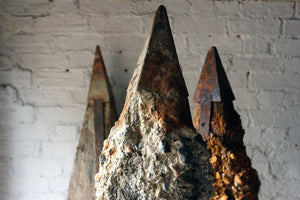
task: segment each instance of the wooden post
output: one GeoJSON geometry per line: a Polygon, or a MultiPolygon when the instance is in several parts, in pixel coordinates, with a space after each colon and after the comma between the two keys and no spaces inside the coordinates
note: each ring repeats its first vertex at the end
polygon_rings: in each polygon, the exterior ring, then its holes
{"type": "Polygon", "coordinates": [[[88,96],[88,105],[86,111],[75,158],[68,191],[68,200],[90,200],[95,199],[95,189],[94,178],[99,166],[99,156],[102,150],[104,139],[109,135],[109,131],[116,119],[114,100],[112,93],[111,88],[102,57],[99,46],[96,47],[95,57],[88,96]]]}
{"type": "Polygon", "coordinates": [[[257,200],[260,183],[257,173],[251,166],[251,161],[247,156],[245,147],[243,143],[244,130],[241,125],[240,117],[234,109],[232,101],[235,99],[216,48],[214,46],[208,53],[195,93],[194,99],[195,105],[193,122],[195,127],[207,143],[207,147],[211,154],[210,161],[214,170],[214,184],[213,182],[214,191],[211,200],[257,200]]]}

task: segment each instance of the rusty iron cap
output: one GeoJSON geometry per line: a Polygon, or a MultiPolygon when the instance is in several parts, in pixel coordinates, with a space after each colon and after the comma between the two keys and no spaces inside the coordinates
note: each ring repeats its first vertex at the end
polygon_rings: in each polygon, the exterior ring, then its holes
{"type": "Polygon", "coordinates": [[[216,47],[212,47],[209,51],[207,55],[206,60],[201,73],[195,93],[193,100],[195,103],[193,124],[198,132],[204,140],[209,140],[210,136],[210,128],[211,114],[212,102],[226,102],[233,101],[235,98],[223,67],[216,47]]]}
{"type": "Polygon", "coordinates": [[[211,102],[209,101],[216,102],[233,101],[235,98],[223,67],[216,47],[212,47],[209,51],[206,58],[198,83],[194,96],[193,100],[195,103],[206,104],[211,102]]]}
{"type": "Polygon", "coordinates": [[[178,59],[166,9],[164,6],[160,6],[156,11],[153,19],[149,35],[146,40],[142,51],[140,55],[138,63],[128,87],[127,94],[124,107],[120,119],[127,114],[129,103],[136,97],[136,93],[145,94],[150,94],[154,96],[156,100],[154,102],[153,108],[157,114],[157,119],[160,119],[168,124],[166,132],[184,125],[193,126],[188,101],[188,93],[178,59]]]}
{"type": "Polygon", "coordinates": [[[153,19],[149,35],[146,41],[137,66],[142,66],[138,86],[144,89],[161,93],[166,94],[173,89],[175,90],[183,96],[187,97],[188,95],[187,89],[185,83],[179,63],[174,42],[167,14],[166,8],[162,4],[156,11],[153,19]]]}

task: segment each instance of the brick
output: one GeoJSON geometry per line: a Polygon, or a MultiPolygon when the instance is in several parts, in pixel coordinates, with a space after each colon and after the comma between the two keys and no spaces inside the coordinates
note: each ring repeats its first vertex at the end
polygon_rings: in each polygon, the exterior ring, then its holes
{"type": "Polygon", "coordinates": [[[257,94],[253,92],[248,89],[240,88],[236,88],[234,91],[235,98],[234,102],[235,108],[239,109],[240,110],[246,110],[250,108],[255,109],[253,108],[257,108],[258,105],[257,94]]]}
{"type": "Polygon", "coordinates": [[[32,54],[21,54],[19,58],[20,61],[19,62],[22,67],[22,68],[31,69],[29,70],[46,69],[59,69],[63,70],[66,69],[67,65],[67,57],[66,55],[62,53],[48,54],[30,53],[32,54]]]}
{"type": "Polygon", "coordinates": [[[230,36],[226,35],[222,36],[214,36],[216,35],[210,36],[203,36],[196,35],[188,37],[189,45],[189,50],[197,55],[200,53],[206,56],[207,52],[212,46],[216,46],[221,56],[224,55],[237,54],[242,53],[243,45],[243,41],[240,39],[234,36],[230,36]]]}
{"type": "MultiPolygon", "coordinates": [[[[190,9],[194,6],[195,6],[196,2],[187,1],[177,0],[167,0],[165,4],[165,1],[164,3],[168,12],[168,14],[172,19],[172,17],[181,15],[188,14],[190,9]]],[[[156,6],[162,3],[160,2],[162,1],[156,0],[157,4],[151,4],[155,6],[156,6]]],[[[155,8],[151,10],[153,14],[153,11],[157,8],[155,8]]]]}
{"type": "Polygon", "coordinates": [[[285,139],[286,135],[286,130],[283,128],[278,128],[268,127],[263,131],[262,131],[260,140],[259,145],[260,146],[267,148],[269,150],[265,150],[265,152],[272,150],[277,150],[278,147],[282,142],[285,139]]]}
{"type": "Polygon", "coordinates": [[[257,162],[261,162],[266,163],[268,162],[268,157],[266,153],[259,150],[259,149],[255,149],[257,150],[254,150],[253,159],[253,161],[257,162]]]}
{"type": "Polygon", "coordinates": [[[103,1],[100,3],[95,0],[86,0],[84,1],[79,3],[79,11],[83,14],[99,13],[106,14],[120,14],[118,15],[125,14],[129,14],[133,12],[134,8],[133,4],[132,2],[122,1],[103,1]]]}
{"type": "Polygon", "coordinates": [[[278,115],[278,110],[250,110],[250,120],[251,124],[255,124],[260,127],[269,127],[282,128],[286,128],[290,126],[295,126],[299,125],[299,110],[295,109],[293,110],[287,110],[283,112],[280,112],[280,115],[278,115]]]}
{"type": "Polygon", "coordinates": [[[80,2],[76,3],[76,1],[72,0],[65,0],[63,1],[54,1],[52,2],[51,13],[61,13],[65,14],[65,13],[69,14],[72,13],[76,13],[77,9],[77,4],[80,4],[78,3],[80,2]]]}
{"type": "Polygon", "coordinates": [[[173,34],[174,44],[175,42],[176,51],[178,55],[182,55],[186,54],[187,50],[188,43],[187,45],[187,39],[186,35],[182,34],[173,34]]]}
{"type": "Polygon", "coordinates": [[[84,72],[81,70],[72,70],[68,71],[62,70],[63,71],[51,70],[44,70],[42,71],[37,71],[33,73],[33,85],[34,87],[43,88],[61,88],[59,89],[65,88],[69,88],[84,87],[85,85],[84,72]]]}
{"type": "Polygon", "coordinates": [[[285,24],[286,28],[285,26],[285,35],[291,37],[299,37],[300,35],[300,20],[287,20],[285,24]]]}
{"type": "Polygon", "coordinates": [[[300,87],[299,79],[299,75],[297,74],[273,74],[267,73],[269,74],[252,74],[250,77],[249,84],[249,88],[258,91],[262,90],[271,91],[291,90],[293,91],[300,87]]]}
{"type": "Polygon", "coordinates": [[[228,16],[232,17],[241,15],[240,14],[239,7],[240,2],[236,1],[216,1],[215,4],[216,9],[215,14],[218,16],[228,16]]]}
{"type": "Polygon", "coordinates": [[[259,141],[261,137],[261,130],[259,128],[251,126],[247,127],[242,127],[245,128],[244,143],[247,147],[247,155],[251,158],[253,157],[253,153],[255,153],[252,151],[248,151],[248,146],[255,146],[257,145],[257,141],[259,141]]]}
{"type": "Polygon", "coordinates": [[[191,0],[192,4],[190,8],[190,13],[194,15],[205,16],[205,17],[210,16],[214,16],[216,8],[214,4],[216,3],[213,1],[192,1],[191,0]]]}
{"type": "Polygon", "coordinates": [[[242,123],[242,127],[245,128],[249,127],[250,124],[249,113],[247,110],[242,110],[236,109],[237,113],[241,116],[240,117],[242,123]]]}
{"type": "MultiPolygon", "coordinates": [[[[38,173],[43,168],[47,168],[47,166],[40,166],[39,163],[38,159],[34,159],[35,163],[30,162],[24,159],[23,162],[19,162],[20,165],[15,166],[15,170],[19,168],[19,170],[15,171],[14,176],[10,176],[10,184],[12,184],[17,188],[13,189],[14,193],[18,194],[22,194],[22,200],[24,196],[25,198],[23,199],[29,199],[25,196],[30,197],[35,191],[47,193],[48,189],[49,185],[48,186],[48,181],[46,176],[43,176],[38,173]],[[24,168],[25,170],[24,165],[30,165],[31,167],[29,172],[26,168],[26,174],[24,168]],[[27,184],[29,183],[35,183],[33,184],[27,184]]],[[[51,172],[52,168],[48,168],[49,172],[51,172]]]]}
{"type": "Polygon", "coordinates": [[[31,142],[35,141],[37,142],[44,141],[48,141],[53,133],[54,132],[50,129],[53,129],[53,125],[44,123],[42,122],[36,122],[32,123],[7,123],[1,124],[0,129],[1,134],[0,137],[0,141],[14,141],[31,142]]]}
{"type": "Polygon", "coordinates": [[[0,29],[0,41],[1,43],[7,39],[10,35],[14,33],[13,18],[11,15],[2,13],[0,15],[0,22],[1,20],[0,29]],[[6,23],[1,23],[4,22],[6,23]]]}
{"type": "Polygon", "coordinates": [[[283,105],[285,94],[286,93],[280,92],[267,91],[263,91],[258,93],[257,97],[259,105],[259,108],[264,110],[265,109],[272,109],[276,110],[279,108],[284,108],[284,103],[283,105]]]}
{"type": "Polygon", "coordinates": [[[103,36],[93,33],[90,34],[86,33],[75,33],[77,34],[63,35],[59,35],[54,37],[52,41],[52,45],[54,49],[58,52],[59,51],[89,51],[94,50],[98,42],[102,45],[103,40],[103,36]]]}
{"type": "Polygon", "coordinates": [[[28,88],[31,84],[31,74],[29,71],[19,70],[15,70],[15,69],[13,70],[1,71],[0,74],[0,84],[7,84],[12,85],[15,87],[24,87],[28,86],[28,88]]]}
{"type": "Polygon", "coordinates": [[[247,88],[248,80],[247,75],[248,77],[247,72],[239,71],[237,72],[231,71],[227,73],[228,80],[230,80],[230,84],[233,89],[238,88],[247,88]]]}
{"type": "Polygon", "coordinates": [[[51,200],[55,199],[58,200],[62,200],[67,199],[67,192],[62,192],[64,193],[60,192],[50,191],[47,193],[41,193],[37,191],[33,194],[30,194],[33,196],[31,196],[27,199],[21,199],[24,200],[41,199],[46,200],[51,200]]]}
{"type": "MultiPolygon", "coordinates": [[[[94,59],[94,54],[90,51],[81,51],[79,52],[72,52],[68,53],[67,57],[68,59],[68,64],[67,64],[69,69],[78,68],[92,68],[94,59]]],[[[105,57],[103,57],[105,64],[105,57]]]]}
{"type": "Polygon", "coordinates": [[[79,130],[78,126],[74,125],[59,125],[54,128],[54,134],[51,134],[50,140],[54,142],[68,142],[77,143],[77,142],[79,138],[79,130]]]}
{"type": "Polygon", "coordinates": [[[259,193],[259,199],[272,199],[273,194],[274,195],[276,196],[276,194],[274,194],[275,188],[274,180],[275,182],[275,180],[269,176],[268,177],[264,177],[262,180],[260,176],[260,180],[261,182],[260,191],[265,191],[264,193],[260,192],[259,193]]]}
{"type": "Polygon", "coordinates": [[[71,92],[62,87],[60,88],[55,89],[49,88],[45,89],[44,87],[42,88],[25,88],[21,90],[20,91],[20,95],[24,103],[27,104],[38,106],[74,106],[73,100],[72,97],[71,92]]]}
{"type": "Polygon", "coordinates": [[[254,154],[254,158],[252,159],[252,164],[253,168],[257,170],[259,177],[264,176],[267,174],[269,174],[269,166],[268,162],[264,161],[266,162],[264,162],[253,160],[256,159],[255,155],[257,155],[255,150],[254,154]]]}
{"type": "Polygon", "coordinates": [[[292,147],[296,147],[299,151],[300,145],[300,135],[298,130],[297,127],[292,127],[288,129],[288,135],[287,140],[290,144],[292,147]]]}
{"type": "Polygon", "coordinates": [[[65,160],[67,157],[75,155],[76,151],[77,144],[74,142],[43,142],[41,146],[42,151],[41,155],[44,159],[48,159],[53,160],[53,159],[60,160],[65,160]],[[50,152],[52,153],[49,153],[50,152]]]}
{"type": "MultiPolygon", "coordinates": [[[[145,39],[146,41],[146,36],[145,34],[141,34],[136,33],[132,34],[106,34],[104,35],[104,39],[101,43],[101,45],[102,49],[106,49],[106,51],[123,52],[127,51],[131,52],[135,52],[137,49],[139,53],[142,49],[144,44],[145,39]]],[[[139,57],[135,58],[138,59],[138,58],[139,57]]]]}
{"type": "Polygon", "coordinates": [[[277,53],[281,55],[292,56],[299,57],[300,55],[300,50],[299,46],[300,44],[300,40],[290,39],[280,39],[275,41],[276,49],[277,53]]]}
{"type": "Polygon", "coordinates": [[[1,145],[0,158],[8,157],[8,158],[27,157],[28,155],[33,156],[38,156],[39,152],[39,143],[38,143],[34,141],[25,142],[25,141],[16,140],[14,141],[1,141],[1,145]]]}
{"type": "MultiPolygon", "coordinates": [[[[151,16],[161,2],[157,0],[151,2],[147,1],[130,1],[130,2],[122,0],[123,1],[104,1],[100,3],[94,0],[87,0],[83,2],[80,2],[79,7],[79,12],[86,14],[90,14],[99,13],[107,15],[107,14],[114,15],[125,15],[136,14],[134,15],[151,14],[151,16]]],[[[168,0],[164,2],[164,6],[165,5],[169,12],[169,13],[184,14],[188,13],[188,10],[190,6],[189,2],[178,0],[168,0]]]]}
{"type": "Polygon", "coordinates": [[[14,64],[13,61],[12,61],[7,57],[9,56],[0,55],[0,70],[8,70],[12,68],[14,64]]]}
{"type": "Polygon", "coordinates": [[[290,92],[285,95],[284,105],[289,108],[291,109],[299,107],[300,103],[300,92],[298,91],[294,92],[290,92]]]}
{"type": "Polygon", "coordinates": [[[33,28],[34,33],[40,33],[47,34],[60,33],[75,32],[77,33],[82,32],[86,32],[88,29],[87,17],[75,14],[64,14],[62,15],[53,15],[46,17],[37,18],[34,23],[33,28]]]}
{"type": "Polygon", "coordinates": [[[2,113],[0,119],[0,124],[7,123],[12,123],[16,124],[21,123],[29,123],[34,121],[34,116],[35,118],[34,112],[34,108],[30,106],[22,106],[14,105],[16,106],[5,107],[1,107],[0,109],[0,113],[2,113]]]}
{"type": "Polygon", "coordinates": [[[240,2],[241,6],[241,13],[246,16],[250,16],[261,17],[265,16],[272,17],[292,17],[294,14],[294,2],[276,2],[272,1],[272,2],[255,1],[251,2],[247,1],[248,2],[240,2]]]}
{"type": "Polygon", "coordinates": [[[299,74],[300,72],[300,58],[288,58],[284,60],[285,62],[285,68],[286,72],[291,73],[295,73],[299,74]]]}
{"type": "Polygon", "coordinates": [[[296,10],[295,16],[296,14],[296,16],[300,16],[300,5],[299,1],[296,1],[296,7],[295,5],[296,9],[295,7],[296,10]]]}
{"type": "Polygon", "coordinates": [[[259,55],[264,54],[272,54],[274,50],[273,51],[274,47],[273,40],[267,37],[250,37],[244,36],[243,38],[242,36],[244,43],[244,52],[248,54],[255,54],[259,55]]]}
{"type": "MultiPolygon", "coordinates": [[[[57,193],[62,192],[60,193],[67,191],[68,191],[69,183],[67,180],[69,179],[69,177],[61,176],[56,176],[58,177],[54,177],[54,178],[49,180],[49,187],[50,191],[57,193]]],[[[70,168],[69,170],[71,170],[70,168]]]]}
{"type": "Polygon", "coordinates": [[[79,108],[75,107],[66,107],[62,108],[58,107],[39,107],[37,110],[37,120],[41,122],[59,124],[82,123],[85,111],[85,106],[84,108],[83,106],[79,108]]]}
{"type": "Polygon", "coordinates": [[[260,72],[284,72],[285,70],[285,66],[284,61],[282,58],[278,58],[263,56],[264,57],[252,56],[248,57],[244,56],[238,57],[233,56],[232,59],[232,70],[248,71],[248,72],[252,71],[257,73],[260,72]]]}
{"type": "Polygon", "coordinates": [[[184,33],[189,34],[193,33],[210,34],[222,34],[226,33],[226,27],[225,20],[221,18],[212,18],[214,17],[208,18],[204,18],[196,16],[185,16],[181,17],[176,17],[174,20],[174,28],[172,29],[174,33],[184,33]]]}
{"type": "Polygon", "coordinates": [[[21,53],[49,53],[52,51],[50,47],[51,39],[50,37],[41,36],[31,35],[16,35],[16,36],[9,38],[9,40],[3,44],[5,48],[14,52],[21,53]]]}
{"type": "Polygon", "coordinates": [[[7,87],[0,87],[0,106],[6,107],[11,105],[13,104],[17,104],[18,102],[17,90],[9,86],[5,86],[7,87]]]}
{"type": "Polygon", "coordinates": [[[13,18],[14,32],[17,33],[29,33],[33,34],[33,31],[32,31],[34,19],[31,16],[25,17],[14,16],[13,18]]]}
{"type": "Polygon", "coordinates": [[[49,3],[48,1],[30,0],[25,1],[9,0],[2,0],[1,3],[1,7],[6,11],[14,15],[27,16],[42,16],[50,14],[49,7],[49,3]]]}
{"type": "Polygon", "coordinates": [[[89,23],[89,27],[90,29],[99,33],[134,33],[143,32],[143,22],[140,16],[114,16],[110,17],[101,15],[99,16],[92,16],[94,15],[90,16],[88,21],[89,23]]]}
{"type": "MultiPolygon", "coordinates": [[[[200,76],[201,71],[204,63],[204,59],[205,59],[204,55],[200,55],[184,54],[182,56],[180,55],[178,56],[179,58],[180,65],[183,72],[184,73],[188,72],[186,71],[191,71],[196,75],[197,73],[194,72],[198,72],[198,76],[200,76]]],[[[197,83],[198,82],[195,82],[195,86],[197,83]]],[[[194,82],[193,80],[192,82],[194,82]]]]}
{"type": "Polygon", "coordinates": [[[78,89],[74,89],[70,90],[71,95],[72,99],[72,102],[76,104],[81,104],[86,105],[87,103],[88,92],[88,88],[76,88],[78,89]]]}
{"type": "Polygon", "coordinates": [[[229,32],[231,34],[238,34],[253,35],[276,36],[280,34],[280,25],[281,23],[279,19],[262,18],[264,19],[258,18],[253,19],[247,18],[239,18],[237,19],[233,19],[229,21],[228,20],[229,32]]]}

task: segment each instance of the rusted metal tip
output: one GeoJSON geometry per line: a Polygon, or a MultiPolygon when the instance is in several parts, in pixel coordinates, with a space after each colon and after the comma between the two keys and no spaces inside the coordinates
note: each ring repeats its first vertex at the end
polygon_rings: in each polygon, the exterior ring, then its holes
{"type": "Polygon", "coordinates": [[[101,55],[100,46],[98,45],[96,46],[95,57],[97,56],[101,57],[101,55]]]}
{"type": "Polygon", "coordinates": [[[128,110],[128,106],[130,103],[136,96],[136,91],[142,94],[155,94],[160,100],[154,102],[159,109],[159,114],[158,118],[162,118],[164,121],[168,121],[169,126],[174,128],[177,125],[187,124],[192,127],[191,116],[187,96],[188,98],[188,93],[179,63],[173,38],[167,15],[165,8],[161,6],[156,12],[153,18],[152,24],[149,35],[146,40],[134,73],[127,90],[127,94],[124,107],[121,116],[125,116],[128,110]],[[175,122],[174,125],[170,121],[175,122]]]}
{"type": "Polygon", "coordinates": [[[105,102],[109,102],[113,98],[110,84],[106,71],[103,59],[101,52],[100,47],[97,45],[94,58],[93,70],[92,71],[90,85],[88,97],[88,102],[92,103],[94,99],[101,98],[105,102]]]}
{"type": "Polygon", "coordinates": [[[165,94],[172,89],[176,90],[183,96],[188,96],[187,88],[186,87],[180,67],[175,46],[168,18],[166,9],[164,6],[160,6],[154,15],[149,37],[147,39],[139,60],[138,65],[141,66],[140,78],[139,79],[138,88],[144,88],[153,91],[160,92],[165,94]]]}
{"type": "Polygon", "coordinates": [[[207,55],[205,63],[203,67],[193,99],[195,103],[200,103],[205,104],[209,101],[217,102],[226,101],[233,101],[235,98],[223,67],[216,47],[212,47],[209,51],[207,55]]]}
{"type": "Polygon", "coordinates": [[[167,11],[164,5],[160,5],[157,9],[155,13],[155,15],[167,15],[167,11]]]}
{"type": "Polygon", "coordinates": [[[195,102],[194,115],[193,122],[194,126],[201,135],[204,140],[209,140],[210,136],[210,126],[211,114],[212,102],[229,102],[234,100],[235,98],[223,67],[216,47],[212,47],[209,51],[207,55],[205,63],[202,70],[196,90],[194,96],[193,101],[195,102]]]}

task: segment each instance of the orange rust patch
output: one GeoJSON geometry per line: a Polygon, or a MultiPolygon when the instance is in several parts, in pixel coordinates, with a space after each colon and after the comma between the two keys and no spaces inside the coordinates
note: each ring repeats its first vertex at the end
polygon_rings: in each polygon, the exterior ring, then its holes
{"type": "Polygon", "coordinates": [[[109,152],[110,156],[112,156],[116,155],[117,151],[115,147],[113,150],[112,148],[109,152]]]}
{"type": "Polygon", "coordinates": [[[105,150],[110,146],[110,142],[107,140],[105,140],[104,143],[104,150],[105,150]]]}

